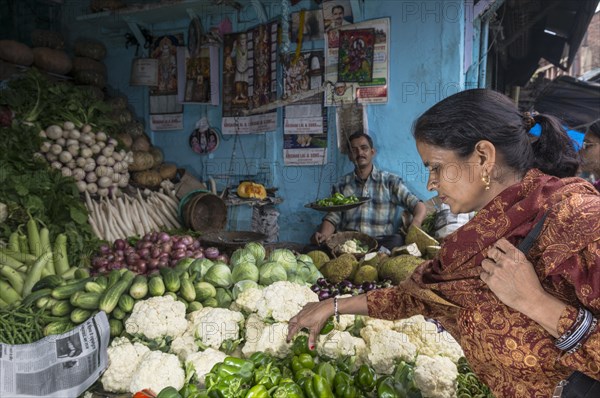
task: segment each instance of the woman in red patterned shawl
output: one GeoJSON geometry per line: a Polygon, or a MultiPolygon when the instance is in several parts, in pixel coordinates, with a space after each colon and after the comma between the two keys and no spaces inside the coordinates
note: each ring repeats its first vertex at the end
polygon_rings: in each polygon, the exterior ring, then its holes
{"type": "MultiPolygon", "coordinates": [[[[497,397],[551,397],[557,386],[566,384],[564,397],[574,396],[575,377],[592,383],[600,378],[600,282],[600,196],[591,184],[574,176],[578,168],[577,154],[558,120],[548,115],[522,116],[510,98],[491,90],[476,89],[461,92],[447,98],[435,105],[418,118],[413,129],[418,151],[429,172],[428,189],[437,191],[439,198],[450,206],[452,213],[478,212],[472,220],[446,238],[437,257],[421,264],[411,277],[396,287],[372,291],[358,296],[309,304],[290,321],[288,339],[304,327],[310,330],[309,345],[314,346],[318,332],[335,310],[342,314],[357,314],[392,320],[406,318],[417,314],[436,319],[456,338],[475,372],[492,390],[497,397]],[[541,219],[541,229],[532,246],[523,253],[517,247],[541,219]],[[527,133],[535,121],[543,127],[539,139],[527,133]]],[[[587,396],[600,396],[597,389],[587,396]]]]}

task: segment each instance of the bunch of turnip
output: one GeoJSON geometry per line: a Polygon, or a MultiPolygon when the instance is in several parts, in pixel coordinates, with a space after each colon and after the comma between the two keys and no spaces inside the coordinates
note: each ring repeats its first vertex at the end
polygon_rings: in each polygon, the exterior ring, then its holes
{"type": "Polygon", "coordinates": [[[72,176],[76,181],[77,186],[80,192],[87,192],[92,195],[96,195],[105,197],[111,194],[117,194],[119,189],[127,186],[129,182],[128,166],[133,160],[131,152],[123,150],[117,150],[118,141],[101,131],[93,132],[91,125],[85,125],[78,129],[72,122],[66,121],[63,126],[53,125],[40,132],[41,137],[45,138],[40,149],[40,154],[49,162],[51,166],[61,171],[64,176],[72,176]]]}

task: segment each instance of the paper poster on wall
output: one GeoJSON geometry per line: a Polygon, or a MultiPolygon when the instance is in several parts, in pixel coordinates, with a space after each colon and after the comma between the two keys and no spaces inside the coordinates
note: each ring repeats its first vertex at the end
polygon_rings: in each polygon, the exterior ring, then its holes
{"type": "Polygon", "coordinates": [[[353,30],[340,30],[338,61],[338,82],[371,82],[373,71],[373,51],[375,38],[374,29],[357,29],[353,30]]]}
{"type": "Polygon", "coordinates": [[[330,47],[337,47],[338,45],[339,33],[338,28],[352,24],[354,20],[353,17],[352,9],[350,0],[325,0],[322,5],[322,9],[324,28],[327,38],[326,42],[329,42],[330,47]]]}
{"type": "Polygon", "coordinates": [[[336,123],[338,150],[344,154],[348,153],[349,136],[357,132],[362,132],[368,135],[368,120],[366,112],[366,107],[360,104],[355,103],[351,103],[336,107],[336,123]]]}
{"type": "MultiPolygon", "coordinates": [[[[323,93],[318,93],[284,108],[284,164],[288,166],[306,166],[321,165],[326,162],[327,136],[327,115],[326,110],[323,106],[323,93]]],[[[290,54],[283,66],[284,90],[284,96],[296,95],[322,86],[324,69],[323,58],[323,51],[302,52],[296,59],[295,54],[290,54]]]]}
{"type": "Polygon", "coordinates": [[[261,114],[245,115],[244,111],[249,111],[272,102],[276,99],[277,88],[276,73],[277,38],[278,22],[271,22],[241,33],[224,35],[223,98],[222,134],[237,134],[260,133],[277,130],[277,117],[276,110],[261,114]]]}
{"type": "Polygon", "coordinates": [[[178,47],[178,101],[185,104],[190,104],[194,103],[203,104],[218,105],[220,100],[219,85],[219,48],[215,46],[207,46],[199,49],[196,56],[192,56],[187,48],[183,47],[178,47]]]}
{"type": "Polygon", "coordinates": [[[325,100],[325,106],[338,106],[349,103],[356,102],[364,104],[380,104],[387,103],[388,99],[390,32],[390,18],[386,17],[362,22],[339,28],[337,34],[338,41],[332,43],[329,39],[325,41],[325,81],[333,82],[333,89],[326,91],[325,100]],[[374,33],[374,41],[372,61],[372,81],[353,82],[343,81],[338,76],[339,64],[339,34],[343,31],[362,30],[373,29],[374,33]]]}
{"type": "Polygon", "coordinates": [[[307,41],[322,40],[324,36],[323,14],[321,10],[304,10],[304,11],[292,13],[291,18],[291,25],[290,40],[295,43],[298,39],[301,28],[300,24],[302,19],[302,41],[307,41]]]}
{"type": "Polygon", "coordinates": [[[167,35],[158,37],[154,42],[151,48],[151,57],[158,60],[158,85],[150,89],[149,102],[150,128],[155,131],[168,130],[178,130],[183,128],[183,106],[178,102],[177,93],[177,78],[178,74],[177,65],[177,48],[183,45],[183,34],[178,34],[174,35],[167,35]]]}

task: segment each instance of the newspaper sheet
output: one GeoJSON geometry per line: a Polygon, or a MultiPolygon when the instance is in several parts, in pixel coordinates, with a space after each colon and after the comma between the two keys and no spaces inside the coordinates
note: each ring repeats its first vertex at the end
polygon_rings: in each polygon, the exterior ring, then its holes
{"type": "Polygon", "coordinates": [[[57,398],[78,397],[84,392],[96,381],[107,366],[107,350],[110,334],[108,319],[104,311],[99,313],[69,332],[59,335],[52,335],[31,344],[15,345],[0,344],[0,398],[13,398],[40,397],[57,398]]]}

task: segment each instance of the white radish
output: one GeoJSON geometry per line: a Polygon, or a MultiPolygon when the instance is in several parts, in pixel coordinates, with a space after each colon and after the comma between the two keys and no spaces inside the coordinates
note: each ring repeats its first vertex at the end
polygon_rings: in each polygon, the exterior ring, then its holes
{"type": "Polygon", "coordinates": [[[100,131],[96,133],[96,140],[99,141],[106,141],[108,138],[107,134],[105,132],[101,131],[100,131]]]}
{"type": "Polygon", "coordinates": [[[63,149],[61,145],[57,144],[52,144],[50,148],[50,153],[51,153],[57,156],[61,153],[63,149]]]}
{"type": "Polygon", "coordinates": [[[111,146],[107,146],[102,149],[102,155],[103,155],[107,157],[111,157],[114,151],[114,147],[111,146]]]}
{"type": "Polygon", "coordinates": [[[76,181],[80,181],[84,179],[86,175],[86,172],[81,168],[76,168],[72,170],[72,175],[76,181]]]}
{"type": "Polygon", "coordinates": [[[97,184],[93,182],[87,184],[87,192],[89,192],[91,194],[96,194],[98,189],[97,184]]]}
{"type": "Polygon", "coordinates": [[[60,138],[56,140],[55,143],[61,146],[65,146],[66,142],[65,138],[60,138]]]}
{"type": "Polygon", "coordinates": [[[64,165],[73,159],[73,155],[69,152],[68,151],[64,151],[59,154],[59,159],[64,165]]]}
{"type": "Polygon", "coordinates": [[[101,148],[97,143],[92,145],[91,145],[90,149],[91,149],[93,154],[97,154],[100,153],[101,149],[101,148]]]}
{"type": "Polygon", "coordinates": [[[46,142],[43,142],[40,148],[40,151],[43,153],[47,153],[49,152],[52,145],[49,141],[44,141],[46,142]]]}
{"type": "Polygon", "coordinates": [[[98,195],[102,197],[108,197],[109,193],[109,189],[107,188],[99,188],[97,192],[98,195]]]}
{"type": "Polygon", "coordinates": [[[67,147],[67,151],[73,156],[77,156],[79,153],[79,145],[77,144],[73,145],[71,145],[67,147]]]}
{"type": "Polygon", "coordinates": [[[98,179],[96,174],[92,171],[91,171],[87,173],[85,178],[88,183],[95,183],[98,179]]]}
{"type": "Polygon", "coordinates": [[[51,163],[51,167],[56,169],[58,170],[62,169],[63,165],[62,163],[57,161],[54,161],[51,163]]]}
{"type": "Polygon", "coordinates": [[[93,153],[91,149],[89,148],[82,148],[80,152],[81,152],[81,157],[86,158],[91,158],[93,155],[93,153]]]}
{"type": "Polygon", "coordinates": [[[84,171],[89,172],[94,171],[96,167],[96,163],[94,159],[92,158],[88,158],[84,167],[83,166],[84,171]]]}
{"type": "Polygon", "coordinates": [[[96,157],[96,163],[99,165],[106,165],[107,161],[107,159],[104,155],[100,155],[96,157]]]}
{"type": "Polygon", "coordinates": [[[74,123],[69,121],[65,121],[63,125],[63,129],[66,130],[71,130],[75,128],[75,127],[74,123]]]}
{"type": "Polygon", "coordinates": [[[108,167],[103,165],[100,165],[96,167],[95,172],[98,177],[104,177],[109,176],[109,169],[108,167]]]}
{"type": "Polygon", "coordinates": [[[58,161],[58,156],[50,152],[49,152],[47,153],[46,154],[46,158],[48,162],[58,161]]]}
{"type": "Polygon", "coordinates": [[[72,176],[72,171],[69,167],[65,166],[61,168],[61,172],[63,176],[68,177],[72,176]]]}
{"type": "Polygon", "coordinates": [[[65,144],[67,147],[73,145],[79,145],[79,141],[77,140],[71,139],[67,139],[65,143],[65,144]]]}
{"type": "Polygon", "coordinates": [[[77,166],[81,168],[84,167],[87,162],[86,158],[82,157],[79,157],[75,159],[77,166]]]}
{"type": "Polygon", "coordinates": [[[38,134],[39,137],[44,138],[48,138],[48,137],[45,131],[43,130],[41,130],[38,134]]]}
{"type": "Polygon", "coordinates": [[[91,126],[88,124],[87,124],[82,127],[82,132],[85,133],[90,133],[92,130],[92,126],[91,126]]]}
{"type": "Polygon", "coordinates": [[[115,161],[113,157],[109,157],[108,156],[106,165],[110,167],[113,167],[116,162],[115,161]]]}
{"type": "Polygon", "coordinates": [[[80,193],[87,192],[87,184],[85,181],[81,180],[80,180],[76,182],[76,185],[80,193]]]}
{"type": "Polygon", "coordinates": [[[105,177],[100,177],[97,182],[99,188],[107,188],[111,186],[112,184],[112,179],[109,177],[103,176],[105,177]]]}
{"type": "Polygon", "coordinates": [[[80,130],[74,129],[70,131],[69,136],[68,138],[78,140],[80,138],[81,134],[80,130]]]}

